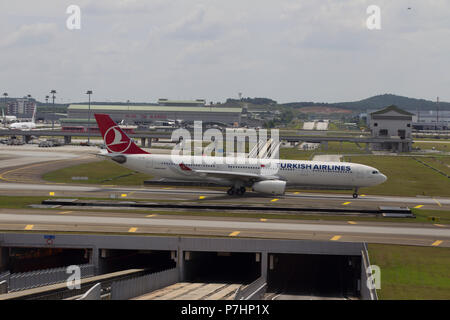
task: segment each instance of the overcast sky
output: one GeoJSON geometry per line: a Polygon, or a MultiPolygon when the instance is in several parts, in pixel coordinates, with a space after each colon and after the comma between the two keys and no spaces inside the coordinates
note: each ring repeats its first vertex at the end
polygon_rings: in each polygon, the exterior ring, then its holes
{"type": "Polygon", "coordinates": [[[94,91],[93,100],[155,102],[158,98],[185,99],[203,98],[208,101],[223,101],[229,97],[237,98],[240,91],[246,97],[268,97],[281,102],[304,101],[329,102],[354,101],[378,94],[389,93],[433,100],[440,96],[441,100],[450,101],[450,0],[272,0],[42,0],[9,0],[0,2],[0,91],[15,97],[30,94],[42,102],[51,89],[57,89],[58,102],[87,101],[85,93],[89,88],[94,91]],[[381,30],[367,30],[366,21],[369,16],[366,12],[368,5],[378,5],[381,9],[381,30]],[[81,30],[68,30],[66,8],[77,4],[81,9],[81,30]]]}

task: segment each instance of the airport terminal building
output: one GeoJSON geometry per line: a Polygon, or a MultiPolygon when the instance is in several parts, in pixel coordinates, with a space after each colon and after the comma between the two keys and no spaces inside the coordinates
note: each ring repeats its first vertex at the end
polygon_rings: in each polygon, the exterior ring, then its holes
{"type": "Polygon", "coordinates": [[[388,138],[396,139],[400,139],[400,143],[396,140],[391,142],[388,140],[378,143],[372,143],[372,150],[390,150],[394,152],[410,152],[412,149],[412,118],[413,114],[394,106],[390,106],[381,110],[370,113],[370,118],[369,123],[372,134],[372,137],[377,138],[390,139],[388,138]]]}
{"type": "MultiPolygon", "coordinates": [[[[114,121],[119,122],[123,120],[128,125],[150,125],[156,121],[181,120],[186,123],[192,123],[195,121],[203,121],[203,123],[214,123],[226,125],[239,125],[241,121],[242,108],[234,108],[211,106],[206,106],[203,101],[198,100],[190,101],[172,101],[164,99],[160,99],[158,105],[134,105],[130,106],[122,105],[90,105],[90,112],[91,126],[93,122],[95,113],[102,113],[109,114],[114,121]]],[[[89,116],[89,105],[84,105],[75,104],[68,107],[67,119],[62,119],[62,127],[74,127],[87,125],[89,116]]]]}

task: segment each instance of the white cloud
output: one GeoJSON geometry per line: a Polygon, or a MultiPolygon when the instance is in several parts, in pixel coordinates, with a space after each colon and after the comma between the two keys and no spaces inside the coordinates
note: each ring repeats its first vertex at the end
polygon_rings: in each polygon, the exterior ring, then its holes
{"type": "Polygon", "coordinates": [[[17,30],[5,36],[4,38],[0,39],[0,46],[4,48],[17,46],[22,47],[39,46],[43,46],[51,42],[55,38],[56,30],[56,25],[47,23],[37,23],[35,24],[23,25],[17,30]]]}
{"type": "Polygon", "coordinates": [[[50,86],[59,86],[61,94],[68,99],[80,100],[88,85],[101,97],[110,99],[155,100],[161,96],[182,98],[201,97],[215,101],[222,100],[241,91],[247,96],[267,96],[279,101],[312,100],[324,101],[351,100],[382,92],[396,92],[424,98],[447,92],[450,75],[442,70],[450,70],[449,50],[450,23],[447,16],[450,11],[450,2],[446,0],[423,1],[419,0],[376,0],[382,11],[382,31],[370,31],[365,27],[366,9],[374,1],[364,0],[277,0],[227,0],[76,0],[82,11],[82,31],[68,31],[65,27],[66,7],[74,2],[67,0],[34,2],[18,0],[0,6],[0,46],[2,50],[0,81],[19,96],[30,89],[43,96],[50,86]]]}

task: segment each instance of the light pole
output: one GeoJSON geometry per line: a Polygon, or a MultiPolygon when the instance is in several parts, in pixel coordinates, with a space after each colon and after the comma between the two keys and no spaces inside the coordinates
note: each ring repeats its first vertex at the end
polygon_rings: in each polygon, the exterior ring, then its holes
{"type": "MultiPolygon", "coordinates": [[[[5,98],[5,108],[4,106],[5,110],[7,106],[7,99],[8,93],[4,92],[6,93],[3,93],[3,95],[5,98]]],[[[5,111],[6,113],[6,110],[5,111]]]]}
{"type": "Polygon", "coordinates": [[[52,89],[50,93],[52,94],[53,106],[53,110],[52,125],[52,131],[54,130],[54,126],[55,112],[55,104],[54,106],[55,98],[55,94],[57,93],[56,90],[52,89]]]}
{"type": "Polygon", "coordinates": [[[5,115],[3,119],[2,120],[4,123],[5,128],[6,126],[6,119],[7,99],[8,93],[4,92],[6,93],[3,93],[3,95],[5,98],[5,106],[3,112],[4,116],[5,115]]]}
{"type": "Polygon", "coordinates": [[[88,118],[88,145],[90,145],[90,107],[91,95],[93,92],[92,90],[88,90],[86,93],[89,97],[88,118]]]}
{"type": "MultiPolygon", "coordinates": [[[[27,111],[26,113],[29,114],[28,112],[29,104],[30,99],[32,98],[31,94],[28,94],[27,97],[27,103],[25,111],[24,109],[24,114],[26,109],[27,111]]],[[[33,109],[32,113],[33,115],[34,111],[33,109]]]]}

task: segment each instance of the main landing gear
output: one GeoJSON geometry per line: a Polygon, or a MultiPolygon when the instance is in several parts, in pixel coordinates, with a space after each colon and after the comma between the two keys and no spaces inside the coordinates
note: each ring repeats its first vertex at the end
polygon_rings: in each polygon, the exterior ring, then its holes
{"type": "Polygon", "coordinates": [[[358,198],[358,188],[355,188],[353,195],[353,198],[356,198],[354,199],[358,198]]]}
{"type": "Polygon", "coordinates": [[[230,187],[232,188],[228,189],[227,194],[231,196],[234,195],[241,196],[245,194],[246,190],[246,188],[244,187],[240,187],[234,188],[236,187],[230,187]]]}

